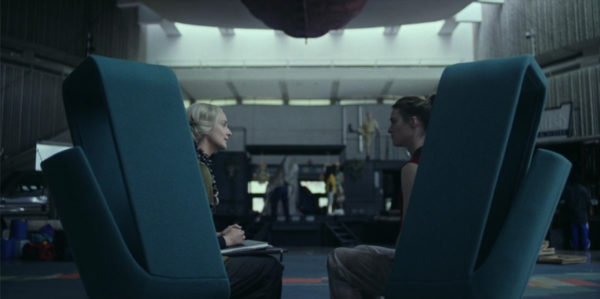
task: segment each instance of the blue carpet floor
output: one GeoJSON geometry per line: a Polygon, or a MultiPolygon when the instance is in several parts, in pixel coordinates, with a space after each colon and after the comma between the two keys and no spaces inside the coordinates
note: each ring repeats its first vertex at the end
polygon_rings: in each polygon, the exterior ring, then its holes
{"type": "MultiPolygon", "coordinates": [[[[0,272],[0,298],[4,299],[35,298],[85,298],[85,292],[73,262],[27,262],[15,260],[13,261],[2,261],[0,272]]],[[[563,265],[537,264],[523,298],[568,299],[576,298],[581,299],[600,298],[600,251],[589,252],[564,252],[569,254],[588,255],[588,262],[581,264],[563,265]]],[[[326,266],[326,257],[331,248],[304,248],[290,248],[284,259],[283,299],[322,299],[329,298],[328,284],[326,266]]]]}

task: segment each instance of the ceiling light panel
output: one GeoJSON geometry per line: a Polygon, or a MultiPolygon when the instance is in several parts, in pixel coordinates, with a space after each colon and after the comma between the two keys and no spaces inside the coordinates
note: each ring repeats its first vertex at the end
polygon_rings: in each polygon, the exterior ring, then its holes
{"type": "Polygon", "coordinates": [[[283,103],[284,103],[282,99],[242,99],[242,104],[245,105],[272,105],[270,106],[279,105],[283,105],[283,103]]]}
{"type": "Polygon", "coordinates": [[[289,101],[289,105],[292,106],[327,106],[331,104],[331,101],[328,99],[290,99],[289,101]]]}

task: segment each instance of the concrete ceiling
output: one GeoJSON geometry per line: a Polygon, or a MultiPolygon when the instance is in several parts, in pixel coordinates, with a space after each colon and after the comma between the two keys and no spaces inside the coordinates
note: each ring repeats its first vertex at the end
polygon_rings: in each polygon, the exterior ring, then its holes
{"type": "MultiPolygon", "coordinates": [[[[426,95],[435,92],[444,66],[434,67],[361,67],[261,68],[223,68],[173,67],[179,79],[185,97],[195,99],[345,99],[379,99],[402,95],[426,95]]],[[[240,0],[142,0],[141,3],[167,21],[225,28],[267,28],[262,22],[253,17],[240,0]]],[[[357,28],[391,26],[434,21],[450,18],[470,4],[472,0],[369,0],[359,15],[344,28],[357,28]]],[[[120,0],[121,5],[129,0],[120,0]]]]}
{"type": "Polygon", "coordinates": [[[400,68],[396,67],[362,68],[357,67],[347,68],[313,67],[311,68],[261,68],[257,69],[247,68],[174,68],[186,98],[203,99],[377,99],[381,99],[404,95],[427,95],[435,92],[443,67],[410,67],[400,68]]]}

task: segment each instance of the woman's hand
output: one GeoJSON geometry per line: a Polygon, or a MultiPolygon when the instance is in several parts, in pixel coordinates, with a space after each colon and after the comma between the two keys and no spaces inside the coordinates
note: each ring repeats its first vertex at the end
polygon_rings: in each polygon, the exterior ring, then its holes
{"type": "Polygon", "coordinates": [[[235,229],[240,229],[241,231],[242,227],[240,225],[236,224],[231,224],[233,225],[230,225],[221,232],[221,235],[227,234],[230,230],[235,229]]]}
{"type": "Polygon", "coordinates": [[[228,227],[222,232],[222,235],[225,241],[227,247],[228,247],[240,244],[245,240],[245,233],[241,228],[240,226],[236,225],[232,225],[228,227]]]}

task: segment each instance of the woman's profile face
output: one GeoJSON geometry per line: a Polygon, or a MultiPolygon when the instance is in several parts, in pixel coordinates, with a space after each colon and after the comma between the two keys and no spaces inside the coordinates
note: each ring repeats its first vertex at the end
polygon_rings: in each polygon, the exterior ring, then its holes
{"type": "Polygon", "coordinates": [[[392,110],[390,117],[390,124],[388,132],[391,136],[394,146],[401,147],[399,146],[404,146],[409,143],[409,142],[412,137],[414,129],[404,118],[397,108],[392,110]]]}
{"type": "Polygon", "coordinates": [[[208,142],[212,144],[217,150],[225,150],[227,147],[227,142],[232,133],[228,127],[228,121],[226,116],[222,110],[217,117],[216,123],[213,127],[207,134],[207,138],[208,142]]]}

